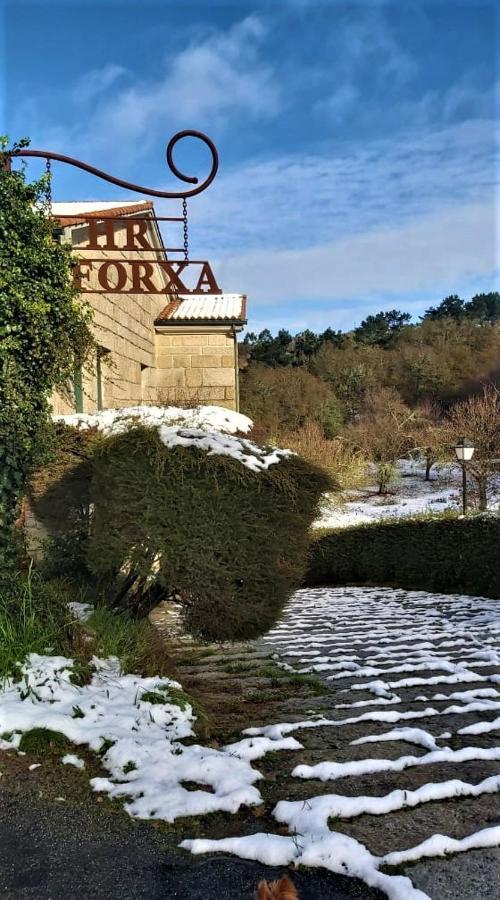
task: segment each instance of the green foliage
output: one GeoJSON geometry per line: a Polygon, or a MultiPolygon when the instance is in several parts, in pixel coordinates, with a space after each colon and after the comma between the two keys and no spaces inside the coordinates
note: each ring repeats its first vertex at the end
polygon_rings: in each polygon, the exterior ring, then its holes
{"type": "Polygon", "coordinates": [[[299,333],[294,338],[288,330],[282,328],[274,338],[269,330],[265,329],[257,335],[251,331],[245,336],[244,343],[251,348],[251,361],[263,363],[272,367],[283,366],[307,366],[312,358],[324,344],[330,344],[336,346],[341,346],[345,339],[341,332],[328,328],[321,334],[317,335],[309,329],[299,333]]]}
{"type": "Polygon", "coordinates": [[[16,673],[23,662],[30,653],[47,653],[64,654],[68,649],[68,631],[71,617],[67,607],[67,596],[65,587],[63,583],[45,581],[35,574],[26,574],[5,573],[0,579],[0,681],[6,677],[16,673]]]}
{"type": "Polygon", "coordinates": [[[259,364],[253,364],[241,378],[240,393],[242,409],[256,422],[265,428],[273,438],[278,438],[281,433],[301,427],[308,420],[319,423],[326,437],[333,437],[341,428],[343,421],[342,407],[327,385],[318,378],[301,368],[289,369],[275,369],[259,364]]]}
{"type": "Polygon", "coordinates": [[[464,318],[466,313],[465,306],[465,301],[457,295],[450,295],[443,300],[437,307],[431,307],[425,311],[424,319],[436,320],[449,317],[456,319],[464,318]]]}
{"type": "Polygon", "coordinates": [[[458,320],[468,318],[480,324],[493,324],[500,320],[500,292],[490,292],[474,295],[468,303],[456,295],[447,296],[437,307],[431,307],[425,312],[424,319],[433,320],[439,320],[445,318],[452,318],[458,320]]]}
{"type": "Polygon", "coordinates": [[[307,584],[376,584],[441,592],[461,592],[467,594],[497,598],[500,594],[500,570],[498,566],[498,550],[500,543],[500,517],[484,515],[465,518],[449,514],[442,516],[422,516],[406,519],[394,519],[324,533],[313,543],[307,584]]]}
{"type": "Polygon", "coordinates": [[[329,479],[314,467],[294,455],[256,474],[234,459],[207,454],[193,448],[166,449],[155,429],[135,428],[124,434],[108,438],[96,453],[92,491],[95,508],[88,558],[93,571],[116,590],[131,599],[134,607],[144,611],[171,591],[182,596],[186,625],[197,636],[211,640],[230,640],[254,637],[263,633],[275,622],[291,592],[300,584],[305,566],[309,540],[308,533],[320,495],[329,485],[329,479]]]}
{"type": "Polygon", "coordinates": [[[45,755],[56,752],[59,757],[63,753],[74,749],[71,743],[64,734],[44,728],[34,728],[29,731],[24,733],[21,738],[19,749],[23,752],[36,755],[45,755]]]}
{"type": "Polygon", "coordinates": [[[77,364],[84,356],[91,342],[86,311],[76,300],[76,292],[71,280],[71,258],[69,249],[54,240],[54,221],[47,215],[43,205],[43,197],[47,184],[46,177],[31,184],[26,183],[23,171],[10,171],[4,164],[7,145],[6,139],[0,139],[0,508],[0,566],[8,564],[14,554],[13,527],[18,504],[30,473],[42,456],[48,419],[48,399],[54,387],[71,377],[77,364]]]}
{"type": "Polygon", "coordinates": [[[85,650],[101,658],[117,657],[123,671],[152,676],[166,674],[169,667],[167,658],[159,637],[147,620],[135,621],[125,612],[120,613],[102,605],[97,607],[84,625],[89,640],[85,650]]]}
{"type": "Polygon", "coordinates": [[[358,343],[372,345],[379,345],[383,347],[389,346],[391,342],[394,338],[411,319],[411,315],[394,309],[386,312],[380,312],[375,315],[369,315],[354,331],[355,339],[358,343]]]}

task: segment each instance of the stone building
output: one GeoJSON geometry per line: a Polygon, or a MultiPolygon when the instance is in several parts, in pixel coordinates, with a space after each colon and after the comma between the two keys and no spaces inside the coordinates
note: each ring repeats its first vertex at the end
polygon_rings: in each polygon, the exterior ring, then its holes
{"type": "Polygon", "coordinates": [[[220,293],[211,271],[202,268],[186,294],[180,292],[175,272],[183,269],[183,264],[168,261],[152,202],[96,202],[53,203],[51,211],[60,224],[62,241],[70,242],[79,261],[74,274],[83,299],[92,308],[92,328],[97,347],[94,357],[78,372],[66,391],[53,397],[53,411],[60,414],[142,404],[181,405],[204,403],[238,409],[238,334],[246,323],[246,299],[244,295],[220,293]]]}

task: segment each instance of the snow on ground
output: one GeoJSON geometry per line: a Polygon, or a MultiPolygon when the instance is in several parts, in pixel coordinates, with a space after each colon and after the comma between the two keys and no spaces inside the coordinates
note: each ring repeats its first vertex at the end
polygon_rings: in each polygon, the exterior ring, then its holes
{"type": "MultiPolygon", "coordinates": [[[[320,514],[313,527],[318,528],[336,528],[349,527],[388,518],[397,518],[432,512],[437,513],[447,509],[458,510],[461,505],[461,492],[462,474],[459,464],[435,465],[431,471],[431,482],[425,482],[425,464],[420,460],[401,459],[396,464],[398,475],[387,496],[379,496],[375,483],[364,490],[345,491],[339,501],[339,495],[325,495],[320,510],[320,514]]],[[[500,477],[489,501],[489,509],[500,509],[500,477]]],[[[473,490],[473,482],[469,486],[473,490]]]]}
{"type": "MultiPolygon", "coordinates": [[[[21,681],[7,681],[0,692],[0,732],[3,736],[2,749],[18,748],[23,734],[36,727],[62,733],[77,746],[85,745],[97,753],[102,753],[102,763],[109,773],[109,777],[92,778],[93,790],[107,793],[111,797],[126,798],[125,808],[131,816],[142,819],[155,818],[171,822],[180,816],[195,815],[222,810],[235,813],[242,804],[255,805],[261,802],[260,793],[254,785],[261,775],[229,748],[223,752],[197,745],[183,746],[182,739],[193,736],[193,714],[190,705],[179,706],[174,694],[169,701],[169,691],[180,688],[179,684],[166,678],[147,678],[121,674],[117,660],[93,660],[95,671],[90,684],[82,686],[72,683],[73,660],[62,657],[31,655],[23,668],[21,681]],[[211,790],[187,790],[182,784],[187,781],[208,786],[211,790]]],[[[66,764],[81,765],[76,755],[68,754],[62,759],[66,764]]]]}
{"type": "MultiPolygon", "coordinates": [[[[362,688],[376,699],[332,704],[332,716],[318,715],[295,722],[286,722],[245,729],[245,735],[279,741],[310,728],[333,728],[339,731],[350,724],[393,723],[415,718],[436,719],[442,715],[481,716],[500,707],[500,673],[481,673],[485,665],[491,668],[500,663],[500,602],[490,599],[373,588],[329,588],[298,591],[280,623],[264,639],[279,655],[280,664],[302,671],[321,671],[325,678],[342,678],[350,684],[339,692],[362,688]],[[394,683],[384,678],[374,682],[366,679],[395,671],[424,673],[416,678],[399,679],[398,685],[449,683],[489,682],[489,686],[432,695],[432,701],[459,701],[449,705],[427,708],[425,694],[411,700],[412,709],[396,709],[403,701],[392,690],[394,683]],[[354,705],[371,705],[371,711],[345,719],[340,711],[354,705]],[[436,670],[453,674],[434,676],[436,670]],[[335,676],[325,674],[335,668],[335,676]]],[[[334,872],[360,877],[369,885],[381,888],[391,900],[422,900],[425,896],[406,876],[386,874],[383,870],[430,856],[438,856],[500,845],[500,826],[484,828],[459,840],[436,833],[413,847],[377,856],[351,836],[335,832],[329,824],[331,817],[350,819],[367,814],[380,817],[406,808],[410,809],[432,802],[463,797],[478,797],[500,792],[500,774],[472,783],[457,778],[426,782],[414,790],[396,790],[380,795],[321,794],[297,801],[280,800],[273,811],[274,819],[289,828],[290,838],[277,834],[259,834],[220,840],[188,840],[181,845],[195,853],[225,851],[273,865],[297,864],[322,866],[334,872]]],[[[377,772],[397,772],[413,767],[446,763],[457,768],[469,760],[500,760],[500,746],[484,748],[471,745],[454,751],[442,742],[451,739],[452,733],[402,726],[390,731],[366,735],[350,743],[370,747],[384,741],[400,741],[421,745],[426,751],[421,756],[407,755],[393,759],[327,760],[313,766],[301,764],[293,769],[292,776],[312,779],[375,776],[377,772]]],[[[471,734],[482,733],[500,720],[478,723],[469,729],[471,734]]]]}
{"type": "MultiPolygon", "coordinates": [[[[471,727],[456,729],[462,740],[499,728],[495,712],[500,706],[500,602],[490,599],[386,589],[346,588],[302,590],[293,597],[281,622],[264,639],[270,650],[278,654],[278,664],[293,670],[319,670],[325,679],[336,678],[328,714],[245,729],[242,739],[219,750],[182,742],[193,735],[192,707],[175,699],[179,685],[166,678],[145,678],[121,673],[116,660],[94,660],[95,672],[89,685],[72,684],[72,661],[63,657],[31,656],[24,666],[21,682],[7,681],[0,690],[1,749],[18,748],[22,734],[37,726],[61,732],[77,747],[84,745],[100,754],[108,776],[91,779],[93,789],[121,799],[131,817],[172,821],[179,817],[221,811],[234,813],[243,805],[259,805],[263,799],[256,785],[262,776],[251,763],[272,751],[289,750],[307,752],[293,734],[316,728],[335,729],[341,741],[343,727],[355,724],[367,730],[359,739],[348,741],[347,760],[327,759],[312,766],[301,763],[290,772],[290,778],[358,779],[362,775],[373,780],[375,793],[322,793],[297,801],[283,797],[275,807],[276,833],[259,833],[217,840],[188,839],[180,845],[194,853],[224,851],[272,865],[320,866],[336,873],[358,877],[395,900],[424,900],[427,896],[404,875],[391,873],[389,869],[423,858],[500,845],[500,826],[479,828],[461,839],[437,833],[405,849],[386,847],[380,856],[352,836],[333,830],[331,818],[355,821],[361,816],[375,816],[383,829],[383,817],[431,803],[458,798],[480,798],[500,792],[500,775],[482,776],[476,783],[453,776],[434,781],[431,774],[436,763],[452,766],[457,775],[468,760],[500,761],[500,746],[481,747],[471,743],[454,750],[447,743],[454,735],[439,728],[439,716],[473,716],[471,727]],[[376,773],[396,773],[419,766],[428,779],[414,789],[377,790],[376,773]],[[370,750],[392,741],[422,747],[421,755],[370,756],[370,750]],[[432,689],[406,702],[392,688],[416,684],[432,689]],[[436,681],[468,686],[446,694],[432,692],[436,681]],[[362,689],[373,698],[343,702],[346,693],[362,689]],[[369,706],[367,711],[345,716],[345,708],[369,706]],[[405,724],[416,717],[428,720],[423,728],[405,724]],[[210,790],[187,790],[185,782],[195,782],[210,790]],[[408,676],[392,682],[387,675],[396,671],[408,676]],[[375,724],[397,725],[389,730],[372,730],[375,724]],[[353,760],[354,748],[366,756],[353,760]],[[279,832],[285,824],[288,835],[279,832]]],[[[75,754],[65,754],[63,763],[81,767],[82,760],[75,754]]]]}

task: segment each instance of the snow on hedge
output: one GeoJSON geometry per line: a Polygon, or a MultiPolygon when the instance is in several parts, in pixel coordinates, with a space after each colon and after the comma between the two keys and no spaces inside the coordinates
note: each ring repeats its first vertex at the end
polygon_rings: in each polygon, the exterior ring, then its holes
{"type": "Polygon", "coordinates": [[[141,424],[147,427],[178,426],[231,434],[239,432],[245,434],[249,432],[253,424],[252,420],[244,415],[225,408],[213,405],[200,405],[193,408],[169,407],[141,405],[137,406],[103,410],[95,413],[79,413],[68,415],[54,415],[52,420],[83,430],[95,428],[107,435],[121,433],[135,424],[141,424]]]}
{"type": "Polygon", "coordinates": [[[180,446],[185,447],[193,447],[205,451],[209,455],[226,456],[236,459],[248,468],[254,471],[266,469],[271,465],[278,463],[284,458],[290,455],[292,451],[273,448],[269,450],[260,447],[250,440],[220,433],[212,433],[199,429],[178,428],[170,426],[162,426],[159,430],[160,440],[169,448],[180,446]]]}
{"type": "Polygon", "coordinates": [[[234,435],[248,433],[253,425],[251,418],[219,406],[202,406],[189,409],[174,407],[140,406],[105,410],[92,414],[55,415],[52,420],[83,430],[94,428],[108,436],[122,433],[132,427],[138,425],[157,428],[162,442],[168,447],[194,447],[213,455],[232,457],[253,471],[263,470],[291,455],[291,451],[274,448],[263,448],[248,439],[234,435]]]}

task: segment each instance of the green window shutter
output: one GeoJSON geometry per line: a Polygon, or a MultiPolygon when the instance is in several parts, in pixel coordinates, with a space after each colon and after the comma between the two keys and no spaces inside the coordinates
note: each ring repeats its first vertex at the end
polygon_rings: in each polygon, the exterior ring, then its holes
{"type": "Polygon", "coordinates": [[[75,368],[74,383],[75,412],[79,413],[83,412],[83,394],[82,373],[82,369],[81,364],[75,368]]]}
{"type": "Polygon", "coordinates": [[[97,409],[102,411],[103,407],[103,396],[102,373],[102,366],[101,362],[102,356],[102,351],[98,347],[96,357],[96,389],[97,409]]]}

